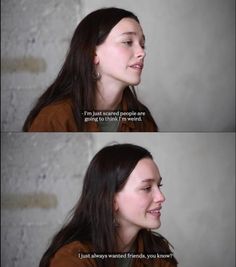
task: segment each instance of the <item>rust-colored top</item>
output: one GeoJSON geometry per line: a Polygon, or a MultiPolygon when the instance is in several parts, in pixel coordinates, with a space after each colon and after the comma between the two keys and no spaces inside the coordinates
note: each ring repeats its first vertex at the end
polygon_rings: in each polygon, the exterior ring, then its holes
{"type": "MultiPolygon", "coordinates": [[[[88,256],[88,254],[93,255],[91,251],[91,246],[83,244],[79,241],[75,241],[68,244],[59,249],[55,254],[50,263],[50,267],[97,267],[95,260],[91,257],[88,256]]],[[[136,257],[132,262],[132,267],[177,267],[177,263],[172,263],[163,258],[149,259],[144,259],[136,257]]],[[[143,242],[140,238],[138,241],[138,253],[141,253],[143,250],[143,242]]],[[[136,255],[141,255],[139,254],[133,253],[136,255]]]]}
{"type": "MultiPolygon", "coordinates": [[[[36,117],[33,121],[31,125],[28,130],[30,132],[78,132],[82,131],[78,128],[74,118],[71,101],[67,99],[68,100],[63,100],[49,105],[43,108],[36,117]]],[[[158,130],[154,120],[143,116],[142,121],[134,123],[133,121],[126,121],[120,120],[117,132],[155,132],[158,130]]],[[[100,132],[101,130],[98,122],[93,121],[89,121],[85,123],[85,132],[100,132]]],[[[124,99],[121,104],[122,110],[127,113],[127,106],[124,99]]]]}

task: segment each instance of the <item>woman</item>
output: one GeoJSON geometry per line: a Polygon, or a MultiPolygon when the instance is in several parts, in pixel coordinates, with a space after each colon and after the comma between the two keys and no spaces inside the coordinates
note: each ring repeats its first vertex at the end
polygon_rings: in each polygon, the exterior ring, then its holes
{"type": "Polygon", "coordinates": [[[64,131],[68,132],[85,131],[157,131],[158,129],[148,109],[138,101],[134,89],[134,85],[140,84],[140,78],[144,64],[145,50],[145,38],[137,17],[132,13],[123,9],[113,8],[104,8],[91,13],[81,21],[74,33],[66,59],[56,79],[53,83],[39,99],[35,106],[28,115],[23,127],[23,131],[64,131]],[[93,116],[93,111],[99,111],[99,117],[93,116]],[[109,111],[111,115],[103,115],[103,111],[109,111]],[[131,110],[137,113],[133,116],[129,117],[131,110]]]}
{"type": "Polygon", "coordinates": [[[55,236],[49,247],[43,256],[40,263],[40,267],[83,267],[88,266],[99,267],[130,266],[134,267],[155,266],[170,267],[177,266],[177,262],[169,248],[169,244],[166,239],[157,233],[153,233],[150,229],[155,229],[160,227],[160,210],[165,199],[160,189],[162,180],[158,168],[154,162],[151,154],[145,148],[130,144],[115,144],[117,145],[108,146],[99,151],[92,160],[85,175],[83,187],[80,199],[74,210],[70,220],[55,236]],[[117,259],[105,257],[113,253],[120,253],[117,259]],[[157,256],[152,259],[148,258],[151,254],[157,256]],[[93,253],[96,253],[97,257],[92,257],[93,253]],[[133,259],[130,255],[136,255],[133,259]]]}

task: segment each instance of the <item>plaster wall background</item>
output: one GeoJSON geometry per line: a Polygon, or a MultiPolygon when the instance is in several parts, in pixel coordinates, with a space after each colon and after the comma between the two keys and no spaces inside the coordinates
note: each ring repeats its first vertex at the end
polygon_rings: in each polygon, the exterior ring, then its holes
{"type": "Polygon", "coordinates": [[[116,6],[133,11],[139,18],[147,39],[146,48],[147,54],[141,83],[137,89],[139,98],[151,111],[161,132],[176,131],[235,131],[235,1],[231,0],[164,0],[151,0],[145,1],[135,0],[92,0],[88,1],[78,0],[70,0],[66,1],[58,0],[1,0],[1,6],[1,66],[2,70],[1,85],[1,106],[2,120],[1,125],[3,131],[21,131],[22,125],[34,102],[55,79],[63,63],[70,40],[77,25],[85,15],[98,8],[112,6],[116,6]]]}

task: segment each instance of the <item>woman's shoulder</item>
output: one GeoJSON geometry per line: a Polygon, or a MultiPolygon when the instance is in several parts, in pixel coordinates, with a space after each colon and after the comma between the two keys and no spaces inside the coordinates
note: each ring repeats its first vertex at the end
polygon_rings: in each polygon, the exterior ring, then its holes
{"type": "Polygon", "coordinates": [[[61,100],[54,103],[52,103],[44,107],[38,114],[33,121],[29,129],[29,131],[34,132],[38,131],[53,132],[76,131],[78,130],[75,122],[73,113],[72,108],[72,104],[70,100],[68,99],[64,99],[66,100],[61,100]]]}
{"type": "Polygon", "coordinates": [[[63,113],[66,117],[67,116],[72,114],[72,104],[70,100],[68,99],[64,99],[52,103],[46,106],[40,111],[39,115],[46,116],[54,116],[58,114],[62,115],[63,113]]]}
{"type": "Polygon", "coordinates": [[[90,267],[96,266],[96,265],[93,259],[91,259],[90,255],[91,251],[91,247],[89,244],[85,244],[78,241],[74,241],[72,242],[67,244],[60,248],[55,254],[51,260],[50,265],[50,267],[69,267],[67,266],[74,267],[79,267],[92,266],[90,267]]]}

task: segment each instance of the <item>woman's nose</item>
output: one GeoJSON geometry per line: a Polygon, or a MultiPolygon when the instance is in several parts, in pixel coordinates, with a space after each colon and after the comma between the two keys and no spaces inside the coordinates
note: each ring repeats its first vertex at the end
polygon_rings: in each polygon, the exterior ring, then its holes
{"type": "Polygon", "coordinates": [[[143,59],[146,55],[146,53],[144,49],[141,45],[139,45],[136,52],[136,57],[140,59],[143,59]]]}
{"type": "Polygon", "coordinates": [[[154,202],[164,202],[165,200],[165,196],[164,195],[159,188],[159,187],[155,190],[154,194],[153,198],[154,196],[154,202]]]}

